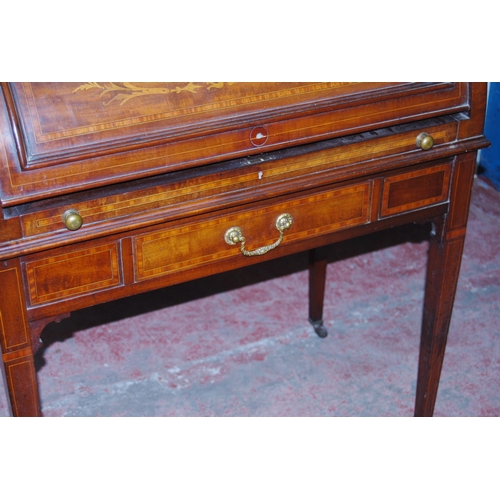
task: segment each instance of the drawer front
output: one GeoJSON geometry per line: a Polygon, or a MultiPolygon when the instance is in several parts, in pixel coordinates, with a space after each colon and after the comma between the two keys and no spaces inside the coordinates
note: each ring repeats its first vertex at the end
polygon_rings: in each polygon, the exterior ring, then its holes
{"type": "Polygon", "coordinates": [[[193,224],[188,224],[134,237],[134,265],[136,281],[141,281],[232,258],[249,258],[242,255],[239,246],[229,245],[224,239],[226,231],[230,228],[236,226],[240,227],[246,240],[245,244],[248,251],[271,245],[279,239],[279,233],[275,225],[276,221],[281,214],[288,213],[293,217],[293,225],[284,232],[283,246],[293,242],[370,222],[372,182],[365,182],[357,184],[329,190],[305,196],[299,196],[292,200],[262,208],[217,217],[193,224]]]}
{"type": "Polygon", "coordinates": [[[44,208],[21,216],[24,237],[61,232],[76,237],[64,226],[63,215],[67,209],[77,210],[83,220],[83,226],[78,230],[78,234],[101,227],[103,229],[111,224],[121,223],[124,229],[147,218],[162,217],[167,213],[172,216],[181,213],[185,216],[190,205],[195,205],[196,211],[208,207],[212,210],[215,203],[222,195],[226,201],[231,195],[234,199],[256,194],[258,190],[271,186],[275,189],[286,191],[286,186],[294,182],[313,182],[320,174],[334,181],[343,176],[348,176],[354,165],[360,164],[372,166],[375,161],[401,154],[406,155],[420,151],[416,143],[417,136],[423,131],[433,136],[435,148],[454,142],[457,132],[457,122],[431,124],[422,128],[402,127],[393,127],[392,132],[382,131],[362,134],[334,142],[332,147],[320,151],[243,166],[221,176],[220,172],[175,182],[164,181],[148,188],[126,189],[120,194],[108,194],[89,200],[67,202],[55,208],[44,208]]]}
{"type": "Polygon", "coordinates": [[[452,164],[448,163],[386,177],[383,184],[382,200],[380,213],[381,217],[385,217],[445,202],[448,200],[452,164]]]}
{"type": "Polygon", "coordinates": [[[29,291],[30,305],[38,305],[48,303],[62,299],[86,294],[115,287],[122,284],[121,268],[119,262],[119,243],[115,242],[90,248],[72,251],[36,259],[25,262],[25,270],[29,291]]]}

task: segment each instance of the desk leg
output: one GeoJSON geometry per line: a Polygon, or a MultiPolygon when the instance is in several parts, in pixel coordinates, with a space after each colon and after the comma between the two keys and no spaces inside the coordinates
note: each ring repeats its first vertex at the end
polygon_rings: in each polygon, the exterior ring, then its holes
{"type": "Polygon", "coordinates": [[[323,307],[326,278],[327,258],[326,246],[314,249],[309,251],[309,320],[318,336],[322,338],[326,337],[328,332],[323,323],[323,307]]]}
{"type": "Polygon", "coordinates": [[[415,416],[432,416],[434,409],[452,311],[454,298],[459,272],[463,246],[463,237],[452,241],[437,241],[433,238],[430,243],[429,255],[423,317],[416,399],[415,416]]]}
{"type": "Polygon", "coordinates": [[[465,237],[472,185],[475,168],[475,154],[468,154],[458,159],[453,176],[451,202],[448,214],[435,219],[430,244],[427,271],[417,385],[415,412],[415,416],[432,416],[435,404],[453,306],[460,268],[465,237]]]}
{"type": "Polygon", "coordinates": [[[0,263],[0,341],[4,366],[4,374],[11,405],[11,412],[13,416],[41,416],[37,379],[35,370],[33,353],[25,306],[24,296],[19,265],[17,261],[0,263]]]}

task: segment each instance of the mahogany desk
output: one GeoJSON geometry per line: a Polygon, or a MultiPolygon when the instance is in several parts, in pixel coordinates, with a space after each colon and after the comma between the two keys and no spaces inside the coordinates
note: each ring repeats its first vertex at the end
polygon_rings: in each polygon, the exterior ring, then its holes
{"type": "Polygon", "coordinates": [[[327,244],[410,222],[432,221],[416,398],[415,416],[432,416],[461,260],[477,149],[489,145],[483,135],[486,85],[479,83],[99,83],[2,83],[0,98],[0,339],[6,382],[14,416],[41,415],[33,357],[40,344],[40,334],[47,323],[67,317],[74,310],[305,250],[311,250],[309,320],[320,337],[327,336],[322,321],[326,260],[320,249],[327,244]]]}

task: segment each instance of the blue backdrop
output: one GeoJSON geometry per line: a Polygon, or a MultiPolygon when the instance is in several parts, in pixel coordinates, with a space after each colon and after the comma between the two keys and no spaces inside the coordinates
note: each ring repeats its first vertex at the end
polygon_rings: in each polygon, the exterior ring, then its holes
{"type": "Polygon", "coordinates": [[[482,175],[489,179],[493,184],[497,190],[500,190],[500,82],[490,82],[489,92],[485,126],[485,135],[491,143],[490,147],[482,150],[479,163],[482,168],[482,175]]]}

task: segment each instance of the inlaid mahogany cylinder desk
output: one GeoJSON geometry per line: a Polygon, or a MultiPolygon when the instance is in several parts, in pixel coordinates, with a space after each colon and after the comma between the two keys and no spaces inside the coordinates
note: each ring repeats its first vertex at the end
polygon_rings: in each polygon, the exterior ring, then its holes
{"type": "MultiPolygon", "coordinates": [[[[14,416],[41,416],[34,357],[44,327],[78,309],[294,253],[310,250],[309,320],[320,338],[327,335],[322,319],[326,257],[320,248],[338,241],[413,222],[432,222],[419,361],[415,410],[416,416],[429,416],[433,413],[462,254],[477,150],[489,144],[483,135],[486,85],[481,83],[125,83],[2,83],[0,101],[0,339],[6,383],[14,416]]],[[[334,342],[331,336],[317,342],[334,342]]]]}

